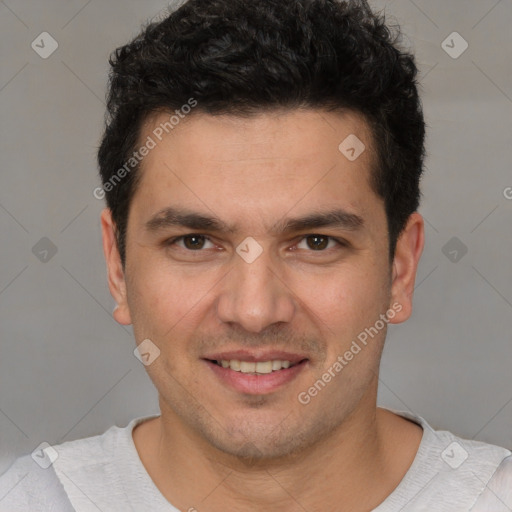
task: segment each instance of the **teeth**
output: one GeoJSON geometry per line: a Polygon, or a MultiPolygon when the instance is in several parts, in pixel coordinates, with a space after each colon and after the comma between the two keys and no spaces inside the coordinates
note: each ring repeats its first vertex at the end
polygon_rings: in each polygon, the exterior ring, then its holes
{"type": "Polygon", "coordinates": [[[256,370],[256,363],[252,362],[248,362],[242,361],[240,363],[240,371],[243,373],[254,373],[256,370]]]}
{"type": "Polygon", "coordinates": [[[257,367],[255,369],[256,373],[264,374],[267,374],[272,372],[272,361],[267,361],[265,362],[257,362],[255,366],[257,367]]]}
{"type": "Polygon", "coordinates": [[[275,371],[288,368],[293,365],[290,361],[284,360],[273,360],[261,362],[253,362],[234,360],[222,360],[216,362],[224,368],[229,368],[235,371],[239,371],[243,373],[260,374],[268,374],[275,371]]]}

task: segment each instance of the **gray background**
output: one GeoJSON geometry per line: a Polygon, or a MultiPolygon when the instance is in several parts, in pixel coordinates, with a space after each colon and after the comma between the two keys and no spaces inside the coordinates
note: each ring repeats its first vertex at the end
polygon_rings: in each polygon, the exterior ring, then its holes
{"type": "MultiPolygon", "coordinates": [[[[101,433],[114,424],[124,426],[131,418],[158,412],[156,393],[141,363],[132,355],[135,345],[131,328],[118,325],[111,316],[114,303],[108,291],[101,242],[99,217],[103,204],[91,194],[98,184],[95,155],[102,129],[108,53],[135,36],[143,22],[166,14],[165,1],[7,0],[0,2],[1,71],[0,80],[1,150],[0,226],[0,473],[20,454],[30,452],[44,440],[52,444],[101,433]],[[30,46],[46,30],[58,43],[58,49],[46,59],[41,58],[30,46]],[[40,253],[48,242],[38,242],[45,236],[57,247],[56,255],[40,253]]],[[[421,210],[426,219],[426,247],[418,272],[414,314],[406,324],[391,326],[382,365],[379,404],[402,410],[411,410],[425,417],[436,428],[448,429],[462,436],[512,447],[512,338],[510,321],[512,317],[512,198],[511,146],[512,112],[512,2],[508,0],[398,0],[373,2],[400,23],[417,56],[428,132],[428,155],[421,210]],[[470,44],[467,50],[455,60],[440,45],[455,30],[470,44]]],[[[458,51],[460,41],[448,39],[448,44],[458,51]]]]}

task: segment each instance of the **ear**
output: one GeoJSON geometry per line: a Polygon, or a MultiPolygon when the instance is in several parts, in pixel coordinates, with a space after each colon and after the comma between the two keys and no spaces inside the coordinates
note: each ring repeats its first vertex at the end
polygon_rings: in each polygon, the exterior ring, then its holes
{"type": "Polygon", "coordinates": [[[107,276],[109,289],[112,296],[118,305],[114,310],[113,315],[114,319],[121,324],[126,325],[131,324],[131,319],[127,301],[125,277],[117,244],[115,233],[115,224],[112,218],[111,209],[105,208],[101,214],[101,224],[103,245],[103,249],[107,266],[107,276]]]}
{"type": "Polygon", "coordinates": [[[397,310],[397,314],[389,321],[396,324],[403,322],[409,318],[412,312],[412,301],[417,268],[424,246],[424,222],[422,217],[419,213],[415,212],[410,216],[404,229],[397,242],[393,263],[391,291],[391,304],[397,304],[401,305],[401,309],[397,310]]]}

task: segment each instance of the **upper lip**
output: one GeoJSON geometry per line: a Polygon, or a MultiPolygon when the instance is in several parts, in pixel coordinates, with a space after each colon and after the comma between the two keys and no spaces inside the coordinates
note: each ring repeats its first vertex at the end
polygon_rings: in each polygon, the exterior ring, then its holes
{"type": "Polygon", "coordinates": [[[204,359],[219,361],[224,360],[237,360],[251,362],[264,362],[274,360],[282,360],[289,361],[292,363],[298,363],[303,360],[308,358],[305,356],[300,354],[283,351],[271,350],[273,351],[260,351],[238,350],[220,352],[205,356],[204,359]]]}

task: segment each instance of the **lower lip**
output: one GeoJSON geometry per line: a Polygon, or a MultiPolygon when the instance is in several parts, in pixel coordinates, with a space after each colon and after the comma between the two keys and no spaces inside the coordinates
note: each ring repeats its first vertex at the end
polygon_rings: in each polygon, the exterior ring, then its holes
{"type": "Polygon", "coordinates": [[[221,381],[239,392],[248,394],[259,395],[273,392],[282,386],[290,382],[302,371],[307,362],[307,359],[291,367],[267,374],[251,375],[220,366],[208,360],[204,360],[221,381]]]}

